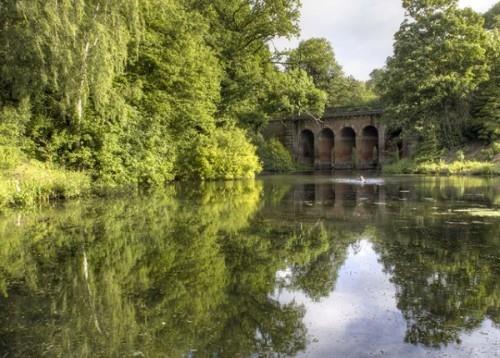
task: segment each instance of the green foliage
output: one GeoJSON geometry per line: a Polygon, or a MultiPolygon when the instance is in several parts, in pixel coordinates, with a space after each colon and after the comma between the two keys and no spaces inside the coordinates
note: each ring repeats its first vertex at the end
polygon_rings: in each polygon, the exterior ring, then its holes
{"type": "Polygon", "coordinates": [[[43,163],[36,160],[29,159],[27,154],[32,150],[31,143],[25,136],[25,128],[30,120],[30,107],[27,101],[23,101],[17,108],[10,106],[4,106],[0,111],[0,210],[10,207],[31,207],[62,198],[73,198],[89,194],[91,189],[90,179],[88,175],[84,173],[64,170],[49,163],[43,163]]]}
{"type": "Polygon", "coordinates": [[[498,28],[500,28],[500,2],[498,2],[494,5],[483,15],[485,20],[484,26],[489,29],[498,28]]]}
{"type": "Polygon", "coordinates": [[[64,170],[55,167],[49,164],[27,159],[25,155],[16,147],[0,146],[0,169],[2,174],[0,174],[0,211],[7,207],[32,207],[43,203],[47,203],[57,199],[66,199],[79,197],[90,194],[91,190],[91,182],[89,176],[84,173],[64,170]]]}
{"type": "Polygon", "coordinates": [[[244,131],[236,128],[218,128],[209,135],[200,134],[191,141],[186,143],[186,147],[180,151],[178,158],[178,176],[182,179],[198,179],[203,180],[226,179],[251,178],[262,169],[256,153],[256,149],[248,140],[244,131]]]}
{"type": "Polygon", "coordinates": [[[206,36],[208,44],[217,56],[224,71],[221,82],[221,99],[218,104],[216,117],[219,123],[238,123],[256,128],[262,126],[266,119],[273,114],[266,105],[270,98],[269,89],[273,89],[273,80],[278,70],[276,66],[272,64],[272,56],[267,43],[272,39],[279,36],[289,36],[298,34],[298,26],[300,1],[296,0],[267,0],[258,2],[243,0],[188,0],[189,7],[202,15],[208,21],[209,30],[206,36]]]}
{"type": "Polygon", "coordinates": [[[307,73],[301,69],[293,69],[286,72],[276,72],[273,76],[273,80],[271,81],[269,90],[270,96],[264,108],[278,118],[285,118],[288,116],[306,114],[314,118],[321,117],[323,113],[326,102],[326,93],[317,88],[307,73]]]}
{"type": "Polygon", "coordinates": [[[99,187],[143,186],[148,187],[160,186],[176,178],[216,179],[254,176],[260,167],[245,134],[236,129],[227,131],[235,136],[236,145],[223,132],[237,126],[258,129],[270,118],[298,113],[322,114],[326,98],[304,71],[282,72],[273,62],[273,55],[268,47],[269,39],[298,34],[299,0],[268,0],[256,3],[243,0],[219,1],[191,0],[100,1],[96,0],[28,1],[5,0],[0,5],[0,56],[3,60],[0,69],[0,128],[4,138],[16,138],[5,145],[20,148],[31,157],[69,169],[88,172],[99,187]],[[224,154],[223,146],[228,146],[228,152],[224,154]],[[192,153],[203,156],[194,159],[192,153]]]}
{"type": "Polygon", "coordinates": [[[424,162],[434,162],[438,160],[441,156],[441,152],[439,148],[439,141],[437,137],[437,131],[432,124],[427,127],[420,130],[421,135],[419,139],[415,156],[415,160],[419,163],[424,162]]]}
{"type": "Polygon", "coordinates": [[[468,161],[454,161],[456,162],[448,163],[441,162],[435,163],[423,163],[419,164],[416,170],[417,174],[433,174],[456,175],[490,175],[499,173],[499,168],[495,167],[493,163],[488,162],[468,161]]]}
{"type": "Polygon", "coordinates": [[[341,66],[337,63],[333,49],[330,43],[325,38],[311,38],[300,42],[297,48],[290,51],[287,58],[287,64],[286,66],[289,70],[294,69],[302,69],[310,76],[317,87],[328,94],[327,105],[331,107],[336,106],[360,106],[369,104],[375,100],[376,96],[366,84],[351,77],[347,77],[343,72],[341,66]]]}
{"type": "Polygon", "coordinates": [[[490,142],[500,139],[500,48],[500,27],[492,30],[488,33],[490,42],[489,49],[487,55],[491,68],[488,80],[482,82],[474,95],[474,99],[472,104],[473,128],[478,133],[480,138],[490,142]]]}
{"type": "Polygon", "coordinates": [[[445,175],[500,175],[500,165],[488,162],[464,160],[459,160],[449,163],[443,161],[421,162],[418,163],[410,159],[403,159],[391,164],[385,165],[383,169],[384,173],[389,174],[422,174],[445,175]]]}
{"type": "Polygon", "coordinates": [[[408,159],[404,158],[406,159],[401,159],[396,161],[393,163],[387,164],[383,166],[383,172],[386,174],[414,174],[415,172],[416,164],[412,159],[408,159]]]}
{"type": "Polygon", "coordinates": [[[258,154],[263,164],[263,170],[271,172],[289,172],[294,170],[295,166],[294,162],[290,153],[279,140],[272,138],[267,141],[261,137],[255,139],[258,150],[258,154]]]}
{"type": "Polygon", "coordinates": [[[127,59],[128,43],[136,30],[139,14],[137,1],[124,2],[117,0],[103,2],[95,0],[62,1],[54,0],[45,1],[35,0],[14,2],[10,9],[10,20],[0,36],[0,42],[3,46],[6,62],[2,67],[4,79],[19,99],[27,95],[40,105],[39,110],[49,114],[55,120],[76,127],[83,119],[88,100],[92,100],[92,107],[100,111],[104,111],[112,98],[113,82],[117,75],[122,72],[127,59]],[[29,77],[17,75],[24,70],[30,70],[29,77]],[[20,56],[30,62],[19,61],[20,56]]]}
{"type": "Polygon", "coordinates": [[[498,141],[491,144],[491,146],[492,150],[494,155],[496,155],[500,154],[500,141],[498,141]]]}
{"type": "Polygon", "coordinates": [[[296,272],[300,279],[294,281],[293,287],[309,286],[316,297],[329,292],[331,272],[322,269],[330,260],[313,265],[319,256],[341,257],[346,244],[331,247],[331,235],[321,223],[314,225],[284,225],[280,222],[253,225],[261,198],[262,186],[256,180],[234,182],[204,183],[179,191],[174,189],[145,198],[133,198],[68,206],[64,211],[46,211],[38,216],[23,217],[17,226],[15,217],[0,222],[0,292],[1,308],[2,325],[0,332],[11,337],[7,348],[1,341],[0,346],[4,351],[15,352],[22,349],[25,354],[36,356],[43,352],[56,356],[122,356],[139,350],[146,356],[182,356],[193,350],[202,355],[242,356],[274,354],[292,356],[305,348],[307,335],[303,319],[305,312],[303,307],[294,303],[285,304],[272,297],[278,283],[277,272],[286,269],[289,264],[300,265],[309,264],[319,269],[296,272]],[[315,275],[328,272],[323,288],[315,275]],[[17,287],[23,287],[23,300],[15,292],[17,287]]]}
{"type": "Polygon", "coordinates": [[[333,49],[328,40],[323,38],[312,38],[300,42],[297,48],[291,51],[288,56],[288,68],[300,68],[310,75],[317,87],[325,91],[329,91],[334,83],[341,80],[344,76],[341,66],[337,63],[333,49]]]}
{"type": "Polygon", "coordinates": [[[24,100],[16,107],[7,105],[0,108],[0,145],[12,145],[23,146],[25,138],[25,128],[30,119],[30,107],[28,101],[24,100]]]}
{"type": "Polygon", "coordinates": [[[395,37],[394,56],[389,59],[382,76],[383,80],[378,82],[382,98],[387,107],[387,117],[393,126],[403,128],[407,134],[424,136],[423,130],[434,127],[439,145],[448,146],[458,144],[467,125],[471,95],[481,83],[487,79],[490,67],[486,57],[489,46],[488,33],[484,30],[482,17],[470,9],[459,9],[455,0],[408,0],[403,2],[409,16],[402,24],[395,37]]]}

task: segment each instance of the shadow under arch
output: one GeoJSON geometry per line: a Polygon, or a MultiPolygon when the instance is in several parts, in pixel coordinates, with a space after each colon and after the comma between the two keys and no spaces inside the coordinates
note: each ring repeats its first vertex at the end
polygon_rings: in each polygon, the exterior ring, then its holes
{"type": "Polygon", "coordinates": [[[318,141],[318,160],[317,165],[318,169],[332,169],[335,155],[334,154],[334,134],[332,130],[328,128],[323,128],[319,134],[318,141]]]}
{"type": "Polygon", "coordinates": [[[315,157],[314,152],[314,135],[312,131],[308,129],[302,130],[300,135],[299,150],[299,156],[298,160],[300,164],[309,166],[313,166],[315,157]]]}
{"type": "Polygon", "coordinates": [[[379,138],[379,133],[377,128],[373,125],[369,125],[363,128],[361,138],[361,143],[359,163],[359,167],[366,169],[372,169],[377,167],[379,162],[379,148],[378,144],[379,138]]]}
{"type": "Polygon", "coordinates": [[[340,135],[335,146],[335,169],[350,169],[355,167],[355,163],[356,159],[354,154],[356,145],[356,134],[353,128],[349,127],[345,127],[340,131],[340,135]]]}

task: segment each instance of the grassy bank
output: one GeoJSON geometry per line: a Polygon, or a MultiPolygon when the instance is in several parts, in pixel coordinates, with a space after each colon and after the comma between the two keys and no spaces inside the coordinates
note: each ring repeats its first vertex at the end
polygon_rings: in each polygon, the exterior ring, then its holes
{"type": "Polygon", "coordinates": [[[478,161],[470,160],[447,162],[443,161],[435,162],[430,162],[416,163],[415,161],[408,159],[404,159],[397,162],[383,166],[383,172],[387,174],[424,174],[447,175],[500,175],[500,164],[492,162],[478,161]]]}
{"type": "Polygon", "coordinates": [[[440,154],[441,159],[437,161],[431,161],[411,159],[402,159],[390,164],[384,165],[383,172],[387,174],[421,174],[444,175],[480,175],[495,176],[500,175],[500,142],[496,142],[489,144],[485,144],[481,142],[471,142],[464,145],[459,149],[451,149],[440,154]]]}
{"type": "Polygon", "coordinates": [[[89,194],[91,190],[91,181],[89,176],[84,173],[67,171],[56,167],[52,165],[27,158],[17,147],[0,146],[0,211],[10,207],[30,207],[60,199],[74,198],[89,194]]]}

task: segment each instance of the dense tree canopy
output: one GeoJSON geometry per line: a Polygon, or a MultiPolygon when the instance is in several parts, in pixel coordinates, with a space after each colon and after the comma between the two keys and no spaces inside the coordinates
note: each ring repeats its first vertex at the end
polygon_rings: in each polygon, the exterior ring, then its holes
{"type": "Polygon", "coordinates": [[[404,135],[416,136],[422,144],[420,154],[432,158],[440,147],[459,144],[467,132],[471,130],[471,110],[472,100],[480,88],[483,104],[477,112],[483,114],[483,119],[477,127],[482,128],[487,127],[485,136],[491,136],[492,126],[485,123],[494,121],[490,114],[483,113],[495,106],[494,93],[498,88],[494,67],[498,60],[497,54],[498,49],[497,32],[488,33],[483,27],[484,19],[469,8],[460,9],[455,0],[404,0],[403,4],[407,17],[395,36],[394,55],[388,59],[386,68],[373,73],[372,82],[381,94],[387,110],[387,117],[394,127],[404,128],[404,135]]]}
{"type": "Polygon", "coordinates": [[[288,118],[296,114],[319,118],[326,107],[377,105],[375,92],[382,97],[392,124],[420,137],[432,139],[426,147],[460,142],[465,130],[491,141],[498,137],[498,55],[499,51],[498,4],[482,17],[469,9],[459,9],[455,0],[403,0],[407,16],[396,36],[394,57],[366,83],[346,75],[337,61],[331,44],[323,38],[307,39],[285,54],[273,52],[268,44],[273,38],[297,36],[299,32],[300,0],[146,0],[142,1],[64,0],[2,0],[0,6],[0,132],[16,134],[2,143],[23,150],[28,158],[33,158],[72,170],[84,171],[103,184],[155,186],[179,178],[209,179],[251,177],[261,169],[256,149],[249,139],[270,120],[288,118]],[[227,138],[237,139],[228,147],[227,138]]]}
{"type": "Polygon", "coordinates": [[[331,107],[348,106],[357,106],[366,105],[375,99],[375,95],[364,83],[344,74],[342,68],[336,60],[333,48],[329,42],[323,38],[312,38],[304,41],[301,41],[297,48],[290,51],[286,61],[286,68],[291,69],[300,68],[310,75],[317,87],[327,93],[327,105],[331,107]]]}
{"type": "Polygon", "coordinates": [[[238,127],[258,129],[270,118],[305,111],[321,115],[326,99],[306,74],[300,71],[285,73],[272,63],[272,54],[267,44],[274,37],[298,34],[299,1],[295,0],[235,1],[171,0],[121,1],[84,0],[44,1],[5,0],[1,2],[0,55],[0,106],[4,114],[19,112],[18,133],[25,138],[23,149],[36,158],[79,170],[87,170],[97,179],[109,185],[137,184],[156,185],[181,177],[210,179],[252,176],[261,169],[254,148],[238,127]],[[239,142],[228,148],[224,136],[239,138],[239,142]],[[201,151],[190,149],[200,143],[209,145],[201,151]],[[195,151],[198,156],[185,156],[195,151]],[[225,151],[224,157],[216,153],[225,151]]]}
{"type": "Polygon", "coordinates": [[[485,22],[485,26],[488,30],[489,45],[487,55],[490,66],[489,78],[480,85],[474,96],[473,101],[472,114],[474,118],[473,127],[479,134],[481,138],[492,142],[500,139],[500,1],[484,14],[485,22]]]}
{"type": "Polygon", "coordinates": [[[498,2],[493,6],[484,14],[485,22],[485,27],[489,29],[492,29],[496,27],[500,27],[500,2],[498,2]]]}

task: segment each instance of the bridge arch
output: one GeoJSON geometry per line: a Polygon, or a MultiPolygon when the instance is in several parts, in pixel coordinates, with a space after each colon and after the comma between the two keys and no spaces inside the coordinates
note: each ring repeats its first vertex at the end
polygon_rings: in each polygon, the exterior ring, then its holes
{"type": "Polygon", "coordinates": [[[331,169],[333,166],[334,156],[334,134],[332,130],[328,128],[324,128],[319,132],[318,139],[318,157],[317,166],[321,169],[331,169]]]}
{"type": "Polygon", "coordinates": [[[377,167],[379,160],[379,133],[377,128],[372,125],[368,125],[363,128],[361,135],[361,144],[359,150],[360,157],[359,160],[361,166],[367,168],[372,168],[377,167]]]}
{"type": "Polygon", "coordinates": [[[340,168],[354,168],[355,164],[356,133],[352,127],[343,127],[340,132],[340,134],[335,147],[336,152],[335,155],[335,167],[340,168]]]}
{"type": "Polygon", "coordinates": [[[299,163],[302,164],[311,166],[314,165],[315,153],[314,139],[314,135],[312,131],[308,129],[305,129],[301,131],[300,135],[298,159],[299,163]]]}

